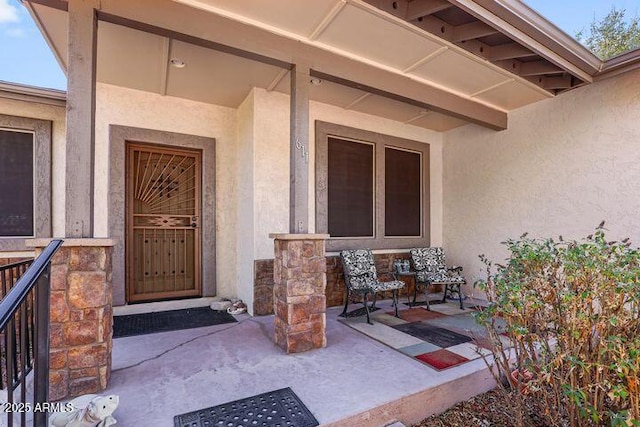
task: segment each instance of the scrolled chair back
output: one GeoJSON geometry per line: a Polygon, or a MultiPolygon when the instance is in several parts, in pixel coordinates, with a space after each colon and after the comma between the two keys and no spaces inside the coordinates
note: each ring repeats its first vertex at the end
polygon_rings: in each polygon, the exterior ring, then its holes
{"type": "Polygon", "coordinates": [[[422,248],[412,248],[410,252],[414,267],[419,272],[423,272],[429,274],[433,274],[446,273],[446,268],[444,251],[442,247],[426,247],[422,248]]]}
{"type": "Polygon", "coordinates": [[[370,249],[357,249],[355,250],[344,250],[340,252],[345,278],[345,285],[351,289],[366,289],[376,285],[377,280],[377,276],[373,254],[370,249]]]}

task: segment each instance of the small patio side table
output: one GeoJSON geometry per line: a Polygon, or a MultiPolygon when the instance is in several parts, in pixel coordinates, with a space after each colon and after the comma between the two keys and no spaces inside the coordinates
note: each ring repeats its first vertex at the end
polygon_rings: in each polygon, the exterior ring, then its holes
{"type": "Polygon", "coordinates": [[[410,287],[408,282],[406,287],[407,299],[407,304],[411,307],[416,303],[417,289],[416,276],[416,272],[414,271],[401,272],[393,271],[391,274],[393,275],[395,280],[399,280],[404,281],[402,278],[404,277],[413,279],[414,299],[412,304],[410,298],[410,287]]]}

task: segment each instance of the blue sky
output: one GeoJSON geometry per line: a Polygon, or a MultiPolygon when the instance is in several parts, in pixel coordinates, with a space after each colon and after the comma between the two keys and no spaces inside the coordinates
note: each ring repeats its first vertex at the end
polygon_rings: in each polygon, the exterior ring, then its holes
{"type": "MultiPolygon", "coordinates": [[[[25,8],[16,0],[0,0],[0,80],[59,89],[66,89],[66,79],[57,62],[25,8]]],[[[608,13],[612,5],[619,9],[627,9],[627,16],[640,15],[640,0],[524,0],[527,4],[572,36],[589,25],[595,18],[600,19],[608,13]]]]}
{"type": "Polygon", "coordinates": [[[524,0],[525,3],[537,11],[543,16],[558,26],[571,36],[575,36],[576,33],[587,27],[594,19],[599,20],[608,14],[613,6],[619,9],[625,9],[627,18],[640,15],[640,0],[524,0]]]}
{"type": "Polygon", "coordinates": [[[66,89],[66,79],[61,69],[26,9],[16,0],[0,0],[0,80],[59,89],[66,89]]]}

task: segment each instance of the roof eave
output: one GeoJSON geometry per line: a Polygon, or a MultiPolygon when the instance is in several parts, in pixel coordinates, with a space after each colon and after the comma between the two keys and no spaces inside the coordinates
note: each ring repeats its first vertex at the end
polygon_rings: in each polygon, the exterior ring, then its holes
{"type": "Polygon", "coordinates": [[[60,90],[45,88],[2,81],[0,81],[0,98],[10,99],[59,106],[66,107],[66,92],[60,90]]]}
{"type": "Polygon", "coordinates": [[[619,75],[620,74],[635,70],[640,69],[640,48],[638,48],[613,57],[604,62],[601,70],[595,74],[594,79],[597,81],[602,80],[619,75]]]}
{"type": "Polygon", "coordinates": [[[452,3],[485,22],[490,22],[492,26],[519,39],[518,41],[555,64],[574,73],[587,82],[591,82],[594,76],[602,67],[603,61],[596,56],[574,39],[538,13],[520,1],[490,0],[448,0],[452,3]]]}

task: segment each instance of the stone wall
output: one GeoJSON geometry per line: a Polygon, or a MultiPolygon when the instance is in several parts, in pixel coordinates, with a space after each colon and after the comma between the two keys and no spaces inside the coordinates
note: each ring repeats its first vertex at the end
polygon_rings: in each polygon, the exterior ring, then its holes
{"type": "Polygon", "coordinates": [[[275,241],[274,288],[273,292],[275,317],[274,323],[275,343],[288,353],[298,353],[326,346],[326,306],[325,289],[326,283],[325,240],[329,236],[322,234],[274,234],[275,241]]]}
{"type": "MultiPolygon", "coordinates": [[[[106,389],[111,369],[112,335],[112,242],[108,239],[67,239],[52,259],[50,289],[50,375],[49,398],[53,401],[89,393],[95,393],[106,389]]],[[[36,242],[35,246],[37,255],[48,242],[36,242]]]]}
{"type": "MultiPolygon", "coordinates": [[[[273,271],[274,259],[254,260],[254,315],[267,315],[274,314],[273,301],[273,294],[274,278],[273,271]]],[[[326,287],[325,294],[327,307],[344,305],[345,289],[343,271],[341,261],[339,256],[326,256],[326,287]]],[[[377,270],[381,279],[385,279],[393,269],[393,264],[396,259],[404,260],[409,258],[409,252],[404,253],[392,253],[374,254],[374,258],[377,270]]],[[[409,292],[412,293],[414,284],[412,278],[400,278],[406,281],[409,288],[409,292]]]]}

